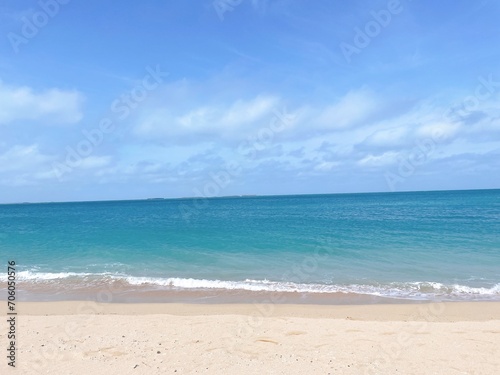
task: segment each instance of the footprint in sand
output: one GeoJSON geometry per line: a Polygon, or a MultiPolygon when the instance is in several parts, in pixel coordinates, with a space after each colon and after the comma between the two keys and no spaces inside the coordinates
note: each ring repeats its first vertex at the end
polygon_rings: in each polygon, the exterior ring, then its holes
{"type": "Polygon", "coordinates": [[[276,344],[277,346],[278,342],[276,342],[276,341],[264,338],[260,338],[262,339],[257,339],[256,342],[262,342],[276,344]]]}

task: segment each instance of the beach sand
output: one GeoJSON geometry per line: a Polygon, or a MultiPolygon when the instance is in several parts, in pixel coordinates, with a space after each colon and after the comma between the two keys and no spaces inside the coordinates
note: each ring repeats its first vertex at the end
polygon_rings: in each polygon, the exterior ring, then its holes
{"type": "Polygon", "coordinates": [[[7,366],[8,325],[4,310],[0,326],[1,374],[106,374],[334,374],[456,374],[493,375],[500,374],[500,303],[492,302],[418,304],[328,305],[178,304],[97,304],[90,302],[35,302],[18,304],[16,320],[17,352],[15,370],[7,366]]]}

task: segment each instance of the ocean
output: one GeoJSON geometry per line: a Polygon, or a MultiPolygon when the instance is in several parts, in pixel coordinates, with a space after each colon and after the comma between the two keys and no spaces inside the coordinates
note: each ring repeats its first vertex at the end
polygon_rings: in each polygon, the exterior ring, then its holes
{"type": "Polygon", "coordinates": [[[383,193],[181,199],[0,205],[0,259],[4,264],[0,279],[1,292],[6,293],[7,261],[16,261],[17,299],[26,301],[88,299],[109,302],[201,302],[224,301],[255,302],[271,294],[283,302],[355,303],[445,301],[500,300],[500,190],[383,193]]]}

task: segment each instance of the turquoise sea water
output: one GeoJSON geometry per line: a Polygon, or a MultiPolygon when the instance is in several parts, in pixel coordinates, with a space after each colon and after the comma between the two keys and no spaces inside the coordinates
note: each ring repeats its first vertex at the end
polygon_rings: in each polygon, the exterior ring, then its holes
{"type": "MultiPolygon", "coordinates": [[[[309,294],[347,293],[418,300],[500,300],[500,190],[460,191],[226,198],[0,205],[0,258],[7,266],[7,260],[16,260],[19,288],[26,290],[26,299],[35,298],[38,290],[50,290],[60,297],[76,289],[118,282],[122,292],[175,291],[270,291],[309,294]]],[[[0,280],[5,286],[6,272],[2,271],[0,280]]]]}

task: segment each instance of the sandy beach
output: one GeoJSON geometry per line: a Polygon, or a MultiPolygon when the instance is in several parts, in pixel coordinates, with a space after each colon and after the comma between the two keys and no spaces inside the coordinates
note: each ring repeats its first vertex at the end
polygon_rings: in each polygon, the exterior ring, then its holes
{"type": "MultiPolygon", "coordinates": [[[[308,305],[196,304],[96,304],[92,302],[19,303],[16,318],[16,369],[10,368],[5,354],[0,364],[1,374],[174,374],[451,374],[492,375],[500,373],[500,303],[463,303],[348,305],[324,306],[308,305]]],[[[3,311],[0,338],[3,347],[8,348],[6,315],[3,311]]]]}

